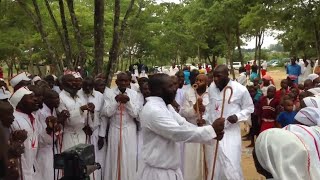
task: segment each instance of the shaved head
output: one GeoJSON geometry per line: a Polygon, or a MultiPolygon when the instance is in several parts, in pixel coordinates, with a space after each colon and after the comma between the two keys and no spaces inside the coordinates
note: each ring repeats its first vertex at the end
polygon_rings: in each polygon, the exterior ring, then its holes
{"type": "Polygon", "coordinates": [[[230,80],[228,76],[229,76],[228,67],[225,65],[219,65],[214,69],[213,74],[213,76],[215,85],[219,88],[219,89],[221,92],[223,88],[224,90],[224,87],[228,84],[230,80]]]}
{"type": "Polygon", "coordinates": [[[216,66],[216,68],[214,70],[214,72],[222,72],[224,74],[229,75],[229,71],[227,66],[225,65],[220,65],[216,66]]]}

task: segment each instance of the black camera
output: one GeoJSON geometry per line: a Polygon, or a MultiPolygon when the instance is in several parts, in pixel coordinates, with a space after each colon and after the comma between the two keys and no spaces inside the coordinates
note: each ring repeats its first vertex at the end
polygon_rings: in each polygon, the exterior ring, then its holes
{"type": "Polygon", "coordinates": [[[93,145],[85,144],[80,144],[66,150],[60,154],[55,154],[54,157],[54,169],[63,169],[64,175],[65,176],[60,179],[63,180],[81,180],[90,179],[89,175],[96,170],[101,168],[100,164],[95,162],[95,158],[94,147],[93,145]]]}

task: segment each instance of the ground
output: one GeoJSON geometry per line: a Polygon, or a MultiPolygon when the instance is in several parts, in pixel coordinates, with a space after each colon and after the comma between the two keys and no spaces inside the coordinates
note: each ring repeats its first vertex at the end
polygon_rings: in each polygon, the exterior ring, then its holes
{"type": "MultiPolygon", "coordinates": [[[[251,143],[248,141],[243,141],[242,148],[242,167],[244,175],[245,180],[261,180],[265,179],[263,176],[259,175],[256,171],[252,157],[252,148],[247,148],[245,147],[251,143]]],[[[268,74],[272,77],[277,88],[278,90],[280,87],[280,82],[281,80],[286,78],[285,69],[283,68],[277,68],[269,70],[267,73],[268,74]]],[[[242,125],[242,134],[246,134],[244,128],[245,130],[245,125],[242,125]]]]}

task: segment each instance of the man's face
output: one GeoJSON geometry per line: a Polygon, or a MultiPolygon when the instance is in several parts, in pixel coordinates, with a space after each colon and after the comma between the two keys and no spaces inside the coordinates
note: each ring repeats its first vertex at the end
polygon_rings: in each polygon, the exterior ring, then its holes
{"type": "Polygon", "coordinates": [[[58,108],[60,103],[60,99],[58,94],[56,94],[54,95],[49,98],[44,100],[46,105],[51,108],[58,108]]]}
{"type": "Polygon", "coordinates": [[[69,78],[63,85],[63,89],[71,94],[76,94],[78,90],[78,88],[76,84],[77,84],[76,79],[72,76],[73,77],[69,77],[69,78]]]}
{"type": "Polygon", "coordinates": [[[51,89],[52,89],[55,84],[55,81],[53,80],[48,80],[45,82],[47,82],[51,89]]]}
{"type": "Polygon", "coordinates": [[[170,104],[174,101],[176,94],[176,87],[175,87],[173,82],[171,78],[169,77],[167,77],[165,83],[163,84],[162,91],[162,98],[165,102],[166,104],[170,104]]]}
{"type": "Polygon", "coordinates": [[[82,88],[82,83],[83,83],[81,78],[75,78],[75,81],[74,81],[76,89],[79,90],[82,88]]]}
{"type": "Polygon", "coordinates": [[[6,109],[2,111],[1,114],[1,118],[0,118],[4,127],[9,128],[10,128],[10,127],[12,124],[14,120],[13,111],[14,111],[12,107],[8,104],[9,108],[4,108],[6,109]]]}
{"type": "Polygon", "coordinates": [[[184,74],[180,73],[176,75],[178,79],[178,82],[179,88],[182,88],[184,84],[184,74]]]}
{"type": "Polygon", "coordinates": [[[42,94],[39,92],[35,93],[34,91],[35,98],[36,96],[37,103],[39,107],[39,109],[42,109],[43,107],[43,102],[44,98],[42,94]]]}
{"type": "Polygon", "coordinates": [[[123,75],[119,75],[117,78],[116,83],[118,87],[118,88],[121,92],[125,92],[126,88],[130,87],[130,80],[128,76],[129,75],[121,74],[123,75]]]}
{"type": "Polygon", "coordinates": [[[213,76],[214,82],[219,89],[223,89],[227,84],[229,81],[228,74],[227,74],[222,71],[216,71],[216,69],[213,73],[213,76]]]}
{"type": "Polygon", "coordinates": [[[95,90],[98,91],[103,94],[105,90],[106,84],[103,82],[98,82],[100,83],[96,83],[95,86],[95,90]]]}
{"type": "Polygon", "coordinates": [[[93,81],[84,81],[82,85],[83,90],[85,94],[91,94],[93,91],[94,85],[93,81]]]}
{"type": "Polygon", "coordinates": [[[275,88],[268,88],[267,93],[267,97],[270,99],[274,98],[276,90],[275,88]]]}
{"type": "Polygon", "coordinates": [[[149,97],[151,93],[149,89],[148,83],[143,83],[140,88],[142,95],[143,93],[144,98],[149,97]]]}
{"type": "Polygon", "coordinates": [[[23,107],[25,111],[30,113],[38,110],[39,108],[38,100],[34,94],[33,92],[32,94],[26,95],[23,97],[19,104],[21,103],[22,109],[23,107]]]}
{"type": "Polygon", "coordinates": [[[288,81],[286,80],[282,80],[281,83],[281,88],[283,89],[287,89],[288,87],[288,81]]]}
{"type": "Polygon", "coordinates": [[[254,87],[249,87],[248,90],[251,97],[252,98],[254,98],[256,94],[256,91],[254,87]]]}
{"type": "Polygon", "coordinates": [[[207,86],[207,79],[206,75],[198,75],[196,78],[196,82],[194,83],[198,85],[198,88],[206,88],[207,86]]]}

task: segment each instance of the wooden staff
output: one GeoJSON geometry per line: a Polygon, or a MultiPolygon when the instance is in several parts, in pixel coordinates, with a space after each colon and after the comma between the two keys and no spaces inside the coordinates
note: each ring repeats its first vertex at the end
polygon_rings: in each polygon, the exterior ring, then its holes
{"type": "Polygon", "coordinates": [[[117,164],[118,168],[118,180],[121,180],[121,161],[122,157],[121,159],[122,149],[122,127],[123,121],[122,123],[123,119],[123,105],[121,102],[120,107],[120,124],[119,137],[118,152],[118,157],[117,162],[118,160],[117,164]]]}
{"type": "MultiPolygon", "coordinates": [[[[223,116],[225,102],[226,94],[227,89],[230,89],[230,95],[228,100],[228,104],[230,104],[230,101],[233,94],[233,90],[231,86],[227,86],[224,88],[223,97],[222,105],[220,118],[224,117],[223,116]]],[[[220,141],[217,141],[215,149],[214,158],[213,164],[212,175],[211,180],[213,180],[213,178],[214,176],[216,163],[218,150],[219,142],[220,141]]]]}
{"type": "MultiPolygon", "coordinates": [[[[198,86],[197,84],[193,84],[192,87],[194,89],[196,100],[196,110],[198,117],[199,120],[203,119],[202,118],[202,114],[199,109],[199,104],[198,99],[197,95],[198,96],[197,92],[198,86]]],[[[205,180],[207,179],[208,170],[207,167],[206,161],[205,146],[206,145],[202,144],[203,154],[204,166],[204,170],[205,180]]]]}

